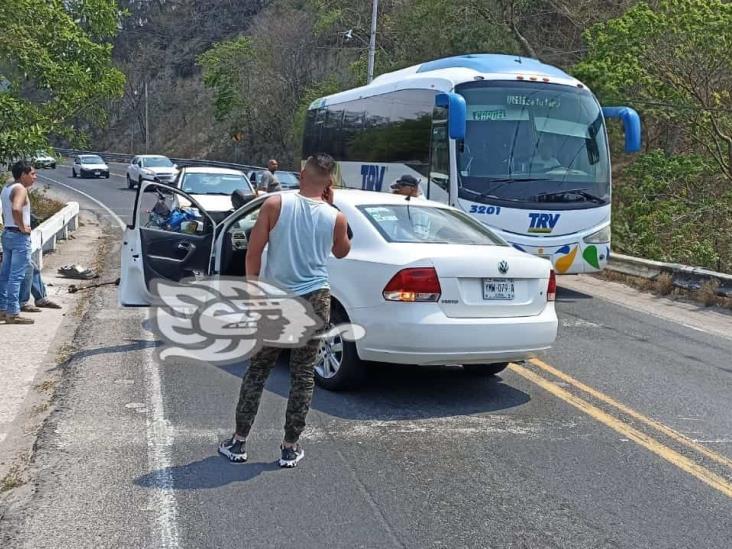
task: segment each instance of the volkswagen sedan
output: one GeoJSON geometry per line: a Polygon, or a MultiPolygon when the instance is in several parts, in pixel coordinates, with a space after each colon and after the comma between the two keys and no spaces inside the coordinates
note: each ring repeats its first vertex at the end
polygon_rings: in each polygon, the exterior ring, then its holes
{"type": "MultiPolygon", "coordinates": [[[[367,191],[336,189],[334,205],[346,215],[352,236],[352,250],[344,260],[331,256],[328,265],[332,297],[331,322],[335,325],[350,323],[364,328],[364,337],[347,339],[336,330],[322,343],[315,376],[318,384],[333,391],[354,386],[363,380],[368,360],[390,364],[458,365],[477,374],[492,375],[504,369],[510,361],[521,361],[553,345],[558,330],[555,310],[556,278],[550,262],[516,250],[483,225],[458,210],[441,203],[367,191]]],[[[167,189],[171,204],[181,194],[200,209],[203,220],[195,230],[184,233],[143,224],[148,195],[140,191],[138,220],[126,230],[119,297],[122,306],[148,305],[154,300],[149,288],[155,277],[178,281],[193,275],[222,275],[243,277],[248,237],[266,196],[257,197],[217,224],[191,196],[176,189],[167,189]]]]}

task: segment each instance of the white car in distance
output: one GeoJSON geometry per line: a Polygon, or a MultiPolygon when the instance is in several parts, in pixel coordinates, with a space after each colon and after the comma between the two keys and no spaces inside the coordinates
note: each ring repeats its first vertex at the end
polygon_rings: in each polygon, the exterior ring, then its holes
{"type": "Polygon", "coordinates": [[[72,178],[96,177],[103,177],[108,179],[110,176],[110,171],[108,166],[106,163],[100,156],[91,154],[81,154],[74,157],[72,163],[72,178]]]}
{"type": "Polygon", "coordinates": [[[160,155],[139,155],[133,157],[126,171],[126,177],[128,188],[140,187],[143,181],[154,181],[169,184],[175,180],[178,172],[178,168],[168,157],[160,155]]]}
{"type": "MultiPolygon", "coordinates": [[[[351,322],[364,328],[366,336],[353,342],[336,335],[322,344],[316,371],[316,383],[333,391],[355,386],[364,378],[366,361],[414,365],[459,365],[476,374],[493,375],[504,369],[509,362],[524,360],[551,346],[556,339],[558,322],[555,310],[556,278],[550,262],[516,250],[486,227],[459,210],[440,203],[377,192],[336,189],[334,205],[346,215],[353,236],[351,253],[344,259],[331,258],[328,265],[332,298],[331,323],[335,324],[351,322]]],[[[191,234],[144,226],[144,214],[157,197],[155,193],[138,192],[138,221],[125,232],[119,300],[122,306],[149,306],[153,298],[148,289],[155,277],[179,281],[192,273],[242,277],[249,234],[267,196],[259,196],[224,219],[216,228],[213,220],[201,224],[201,231],[191,234]]],[[[204,217],[209,214],[194,198],[176,189],[169,189],[197,206],[204,217]]]]}

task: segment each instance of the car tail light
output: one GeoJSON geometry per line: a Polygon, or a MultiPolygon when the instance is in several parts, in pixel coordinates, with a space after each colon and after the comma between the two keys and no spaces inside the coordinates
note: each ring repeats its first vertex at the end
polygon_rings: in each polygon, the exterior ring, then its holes
{"type": "Polygon", "coordinates": [[[550,271],[550,275],[547,290],[547,297],[548,301],[556,301],[556,295],[557,287],[555,271],[553,269],[550,271]]]}
{"type": "Polygon", "coordinates": [[[399,271],[389,282],[383,290],[383,297],[389,301],[414,302],[434,302],[438,301],[441,295],[441,288],[435,268],[409,268],[399,271]]]}

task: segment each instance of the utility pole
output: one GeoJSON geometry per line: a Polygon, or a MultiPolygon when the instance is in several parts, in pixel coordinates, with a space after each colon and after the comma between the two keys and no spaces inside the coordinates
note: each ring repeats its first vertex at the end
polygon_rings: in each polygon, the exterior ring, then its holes
{"type": "Polygon", "coordinates": [[[148,114],[148,84],[146,79],[145,81],[144,87],[145,99],[145,153],[148,154],[149,140],[149,124],[148,119],[149,121],[148,114]]]}
{"type": "Polygon", "coordinates": [[[376,41],[377,15],[378,7],[378,0],[372,0],[372,15],[368,62],[368,68],[367,83],[371,82],[373,78],[376,41]]]}

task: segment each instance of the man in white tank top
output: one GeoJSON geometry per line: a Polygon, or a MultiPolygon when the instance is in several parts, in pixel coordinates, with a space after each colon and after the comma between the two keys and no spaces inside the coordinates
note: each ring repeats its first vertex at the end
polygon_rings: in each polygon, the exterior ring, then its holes
{"type": "MultiPolygon", "coordinates": [[[[262,278],[308,301],[315,312],[323,321],[323,329],[327,328],[330,314],[330,296],[327,268],[329,253],[340,259],[350,252],[350,240],[347,234],[347,221],[344,215],[333,207],[332,181],[336,162],[328,155],[320,154],[308,159],[302,172],[299,193],[276,194],[265,201],[250,235],[246,259],[246,274],[249,279],[259,279],[264,248],[269,243],[266,269],[262,278]]],[[[313,338],[303,347],[291,350],[290,367],[290,390],[286,414],[285,433],[279,463],[280,467],[294,467],[305,455],[298,443],[311,402],[314,385],[314,371],[319,341],[313,338]]],[[[236,411],[236,430],[234,435],[220,444],[219,452],[234,462],[244,462],[247,458],[245,443],[256,415],[264,385],[281,352],[280,348],[265,347],[251,358],[249,367],[243,379],[236,411]]]]}
{"type": "Polygon", "coordinates": [[[0,319],[9,324],[33,324],[33,320],[20,316],[20,305],[19,301],[20,291],[31,261],[31,223],[28,190],[36,180],[36,171],[29,162],[19,161],[12,168],[14,181],[6,185],[0,193],[4,227],[2,237],[3,258],[0,267],[0,319]]]}

